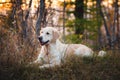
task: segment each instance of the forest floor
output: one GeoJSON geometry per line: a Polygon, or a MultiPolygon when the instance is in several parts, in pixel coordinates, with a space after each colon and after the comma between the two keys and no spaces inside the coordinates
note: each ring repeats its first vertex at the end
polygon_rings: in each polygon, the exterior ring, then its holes
{"type": "Polygon", "coordinates": [[[120,78],[120,53],[118,52],[109,52],[109,54],[103,57],[93,56],[95,57],[85,57],[81,58],[81,57],[74,56],[67,60],[67,62],[60,66],[57,66],[53,68],[48,68],[40,69],[39,70],[38,65],[35,65],[29,66],[25,63],[20,64],[6,65],[0,65],[0,80],[119,80],[120,78]]]}

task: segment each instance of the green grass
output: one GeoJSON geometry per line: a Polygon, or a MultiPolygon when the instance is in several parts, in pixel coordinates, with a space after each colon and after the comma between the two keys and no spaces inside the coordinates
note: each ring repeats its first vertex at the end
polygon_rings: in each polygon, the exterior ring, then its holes
{"type": "Polygon", "coordinates": [[[45,69],[39,69],[37,65],[35,66],[36,65],[29,66],[25,64],[27,63],[18,64],[20,65],[16,64],[11,66],[1,66],[0,71],[0,79],[3,80],[119,80],[120,78],[120,55],[119,53],[115,53],[115,54],[108,55],[104,57],[95,57],[97,56],[91,57],[82,57],[84,58],[74,56],[69,59],[61,66],[57,66],[53,68],[45,69]]]}

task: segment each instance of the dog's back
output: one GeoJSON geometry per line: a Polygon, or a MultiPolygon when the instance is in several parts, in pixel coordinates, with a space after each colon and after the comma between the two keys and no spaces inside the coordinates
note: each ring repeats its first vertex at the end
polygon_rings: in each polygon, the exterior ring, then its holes
{"type": "Polygon", "coordinates": [[[93,51],[91,49],[84,45],[80,44],[67,44],[68,46],[66,48],[65,55],[69,56],[70,55],[74,55],[87,56],[92,56],[93,55],[93,51]]]}

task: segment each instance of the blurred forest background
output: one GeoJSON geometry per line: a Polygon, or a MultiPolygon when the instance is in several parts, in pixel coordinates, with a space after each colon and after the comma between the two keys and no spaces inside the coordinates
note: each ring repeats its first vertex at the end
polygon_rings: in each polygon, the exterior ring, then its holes
{"type": "Polygon", "coordinates": [[[65,43],[81,43],[87,45],[93,49],[93,50],[97,51],[102,49],[105,50],[119,51],[120,47],[120,0],[0,0],[0,66],[7,65],[15,65],[19,63],[23,63],[33,61],[36,57],[37,56],[41,46],[40,47],[39,43],[37,39],[37,36],[39,36],[39,32],[41,28],[51,26],[56,28],[61,32],[62,36],[61,40],[65,43]]]}

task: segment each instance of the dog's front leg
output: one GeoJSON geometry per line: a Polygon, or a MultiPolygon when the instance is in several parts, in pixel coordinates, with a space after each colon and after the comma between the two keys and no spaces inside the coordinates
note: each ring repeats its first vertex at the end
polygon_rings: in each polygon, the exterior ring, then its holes
{"type": "Polygon", "coordinates": [[[32,64],[37,64],[35,63],[39,64],[43,64],[43,62],[42,58],[38,58],[38,59],[32,62],[29,63],[32,64]]]}
{"type": "Polygon", "coordinates": [[[38,68],[48,68],[52,67],[59,66],[61,62],[61,60],[56,58],[57,59],[52,60],[49,64],[44,64],[38,68]]]}
{"type": "Polygon", "coordinates": [[[42,59],[44,59],[42,55],[43,54],[39,54],[38,58],[34,61],[29,64],[32,64],[36,63],[43,64],[44,60],[42,59]]]}
{"type": "Polygon", "coordinates": [[[45,52],[46,53],[44,49],[46,48],[42,47],[39,55],[38,54],[38,58],[34,61],[29,64],[32,64],[37,63],[42,64],[44,60],[43,61],[44,57],[45,52]]]}
{"type": "Polygon", "coordinates": [[[33,63],[37,63],[42,64],[44,62],[43,59],[44,58],[38,58],[38,59],[33,62],[33,63]]]}
{"type": "Polygon", "coordinates": [[[45,64],[39,67],[40,68],[48,68],[53,67],[57,64],[45,64]]]}

